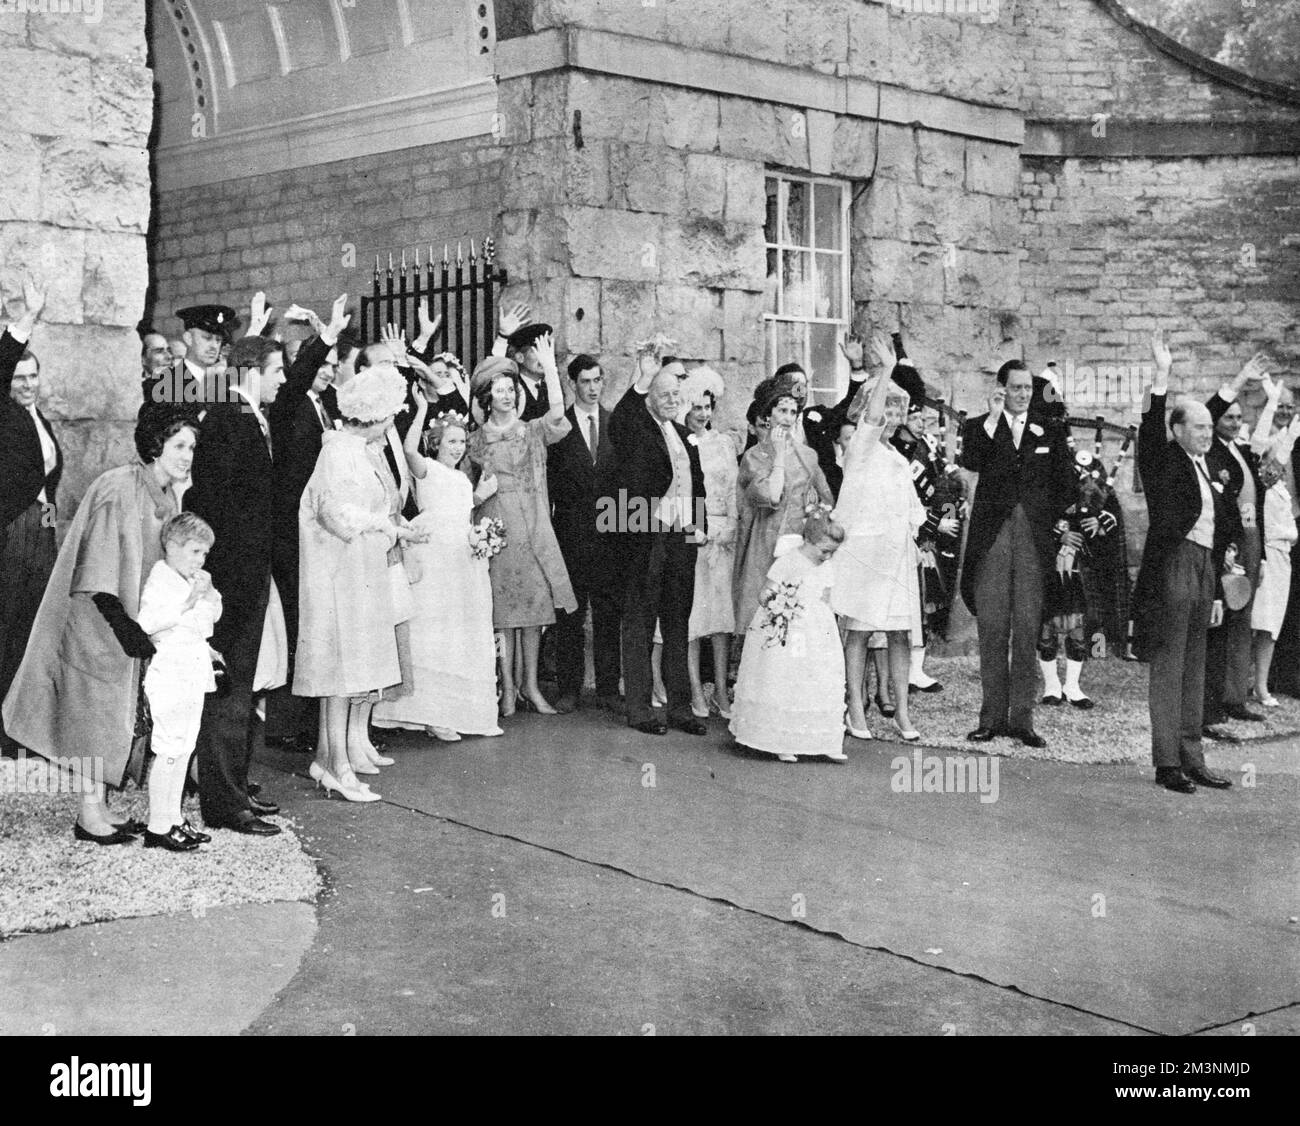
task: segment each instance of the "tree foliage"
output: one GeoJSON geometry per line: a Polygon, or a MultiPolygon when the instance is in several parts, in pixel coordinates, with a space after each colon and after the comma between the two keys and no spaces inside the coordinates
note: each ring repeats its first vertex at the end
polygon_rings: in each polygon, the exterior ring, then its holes
{"type": "Polygon", "coordinates": [[[1221,63],[1256,77],[1300,88],[1300,0],[1120,0],[1136,17],[1166,33],[1185,46],[1221,63]]]}

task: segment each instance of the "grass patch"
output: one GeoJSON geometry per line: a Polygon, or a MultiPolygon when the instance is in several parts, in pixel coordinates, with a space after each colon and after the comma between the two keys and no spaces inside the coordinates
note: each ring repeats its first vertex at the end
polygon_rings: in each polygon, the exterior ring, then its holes
{"type": "MultiPolygon", "coordinates": [[[[1150,762],[1151,734],[1147,700],[1148,665],[1108,658],[1085,663],[1080,686],[1095,702],[1096,707],[1085,712],[1068,706],[1034,708],[1034,728],[1049,742],[1047,748],[1033,749],[1005,737],[980,746],[989,753],[1016,758],[1039,759],[1086,764],[1146,764],[1150,762]]],[[[910,698],[911,719],[926,745],[971,748],[964,736],[977,726],[981,696],[977,657],[968,656],[928,657],[925,670],[944,684],[944,692],[929,694],[913,693],[910,698]]],[[[1252,703],[1251,708],[1266,714],[1263,724],[1231,720],[1222,725],[1246,742],[1300,734],[1300,700],[1279,695],[1279,708],[1266,709],[1252,703]]],[[[884,719],[873,707],[867,718],[877,738],[894,736],[892,721],[884,719]]]]}
{"type": "MultiPolygon", "coordinates": [[[[15,780],[18,792],[0,793],[0,938],[122,918],[185,912],[199,916],[209,908],[237,903],[316,899],[321,877],[284,817],[269,818],[285,830],[278,836],[263,839],[215,829],[212,842],[191,853],[179,854],[160,849],[144,850],[142,840],[114,847],[77,842],[71,833],[79,805],[76,794],[22,793],[28,760],[19,760],[15,780]]],[[[112,812],[147,820],[148,794],[132,787],[109,798],[112,812]]],[[[185,815],[196,828],[202,825],[196,798],[186,803],[185,815]]]]}

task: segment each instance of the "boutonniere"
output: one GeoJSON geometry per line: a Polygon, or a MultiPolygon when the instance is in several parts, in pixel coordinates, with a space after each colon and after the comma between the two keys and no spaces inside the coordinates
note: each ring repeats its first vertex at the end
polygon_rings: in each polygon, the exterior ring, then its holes
{"type": "Polygon", "coordinates": [[[1229,472],[1226,470],[1219,470],[1218,477],[1219,481],[1225,485],[1229,482],[1230,478],[1229,472]]]}
{"type": "Polygon", "coordinates": [[[1033,423],[1029,423],[1028,428],[1031,433],[1037,436],[1041,436],[1044,432],[1040,425],[1033,423]]]}
{"type": "Polygon", "coordinates": [[[687,440],[690,444],[698,447],[700,443],[698,435],[694,433],[688,434],[687,440]]]}

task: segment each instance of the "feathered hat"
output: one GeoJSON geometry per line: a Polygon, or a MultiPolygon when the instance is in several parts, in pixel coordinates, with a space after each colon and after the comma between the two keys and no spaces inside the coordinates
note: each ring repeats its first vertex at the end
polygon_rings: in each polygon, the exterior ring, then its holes
{"type": "Polygon", "coordinates": [[[724,383],[721,375],[707,365],[703,364],[692,369],[682,381],[679,386],[682,403],[677,422],[684,424],[687,415],[692,408],[705,400],[706,395],[711,395],[715,406],[724,394],[724,383]]]}
{"type": "Polygon", "coordinates": [[[365,423],[371,423],[396,416],[404,408],[407,392],[406,381],[393,365],[381,363],[358,372],[336,390],[338,407],[344,418],[365,423]]]}

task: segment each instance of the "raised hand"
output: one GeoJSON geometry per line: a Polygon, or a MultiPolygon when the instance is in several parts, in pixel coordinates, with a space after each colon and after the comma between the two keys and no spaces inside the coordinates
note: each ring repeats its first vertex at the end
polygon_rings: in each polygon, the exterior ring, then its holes
{"type": "Polygon", "coordinates": [[[1003,412],[1005,406],[1006,394],[1005,387],[996,384],[988,399],[989,414],[995,417],[999,415],[1003,412]]]}
{"type": "Polygon", "coordinates": [[[555,348],[551,333],[545,333],[536,340],[535,345],[538,360],[545,373],[550,374],[557,372],[555,348]]]}
{"type": "Polygon", "coordinates": [[[338,337],[348,325],[351,314],[346,311],[348,295],[344,293],[334,300],[331,310],[331,318],[321,335],[330,337],[333,341],[337,341],[338,337]]]}
{"type": "Polygon", "coordinates": [[[417,317],[419,328],[419,337],[427,341],[432,340],[437,333],[442,323],[441,314],[430,316],[428,297],[424,297],[417,306],[417,317]]]}
{"type": "Polygon", "coordinates": [[[407,366],[408,362],[407,358],[405,338],[396,325],[389,323],[381,331],[381,342],[387,346],[393,354],[395,362],[399,367],[407,366]]]}
{"type": "Polygon", "coordinates": [[[265,292],[257,291],[253,296],[250,302],[250,314],[248,327],[246,335],[250,336],[261,335],[270,319],[271,308],[266,304],[265,292]]]}
{"type": "Polygon", "coordinates": [[[1152,332],[1151,343],[1151,350],[1158,374],[1168,375],[1172,366],[1172,355],[1164,340],[1162,328],[1157,328],[1152,332]]]}
{"type": "Polygon", "coordinates": [[[1250,382],[1260,382],[1269,376],[1267,370],[1268,358],[1265,353],[1261,351],[1252,356],[1238,373],[1234,381],[1238,386],[1250,382]]]}
{"type": "Polygon", "coordinates": [[[34,323],[44,308],[47,297],[45,289],[39,286],[33,278],[24,278],[22,285],[23,297],[25,308],[25,315],[34,323]]]}
{"type": "Polygon", "coordinates": [[[428,401],[423,391],[421,380],[415,380],[412,385],[410,392],[418,413],[426,410],[428,405],[428,401]]]}
{"type": "Polygon", "coordinates": [[[878,331],[873,333],[872,340],[872,355],[877,367],[887,376],[897,362],[892,345],[887,336],[882,332],[878,331]]]}
{"type": "Polygon", "coordinates": [[[840,342],[839,346],[841,351],[849,363],[852,370],[862,370],[864,366],[864,349],[862,341],[856,337],[850,336],[845,340],[840,342]]]}
{"type": "Polygon", "coordinates": [[[503,307],[498,314],[498,331],[501,336],[508,337],[530,322],[531,318],[531,311],[529,306],[522,302],[517,302],[508,308],[503,307]]]}

